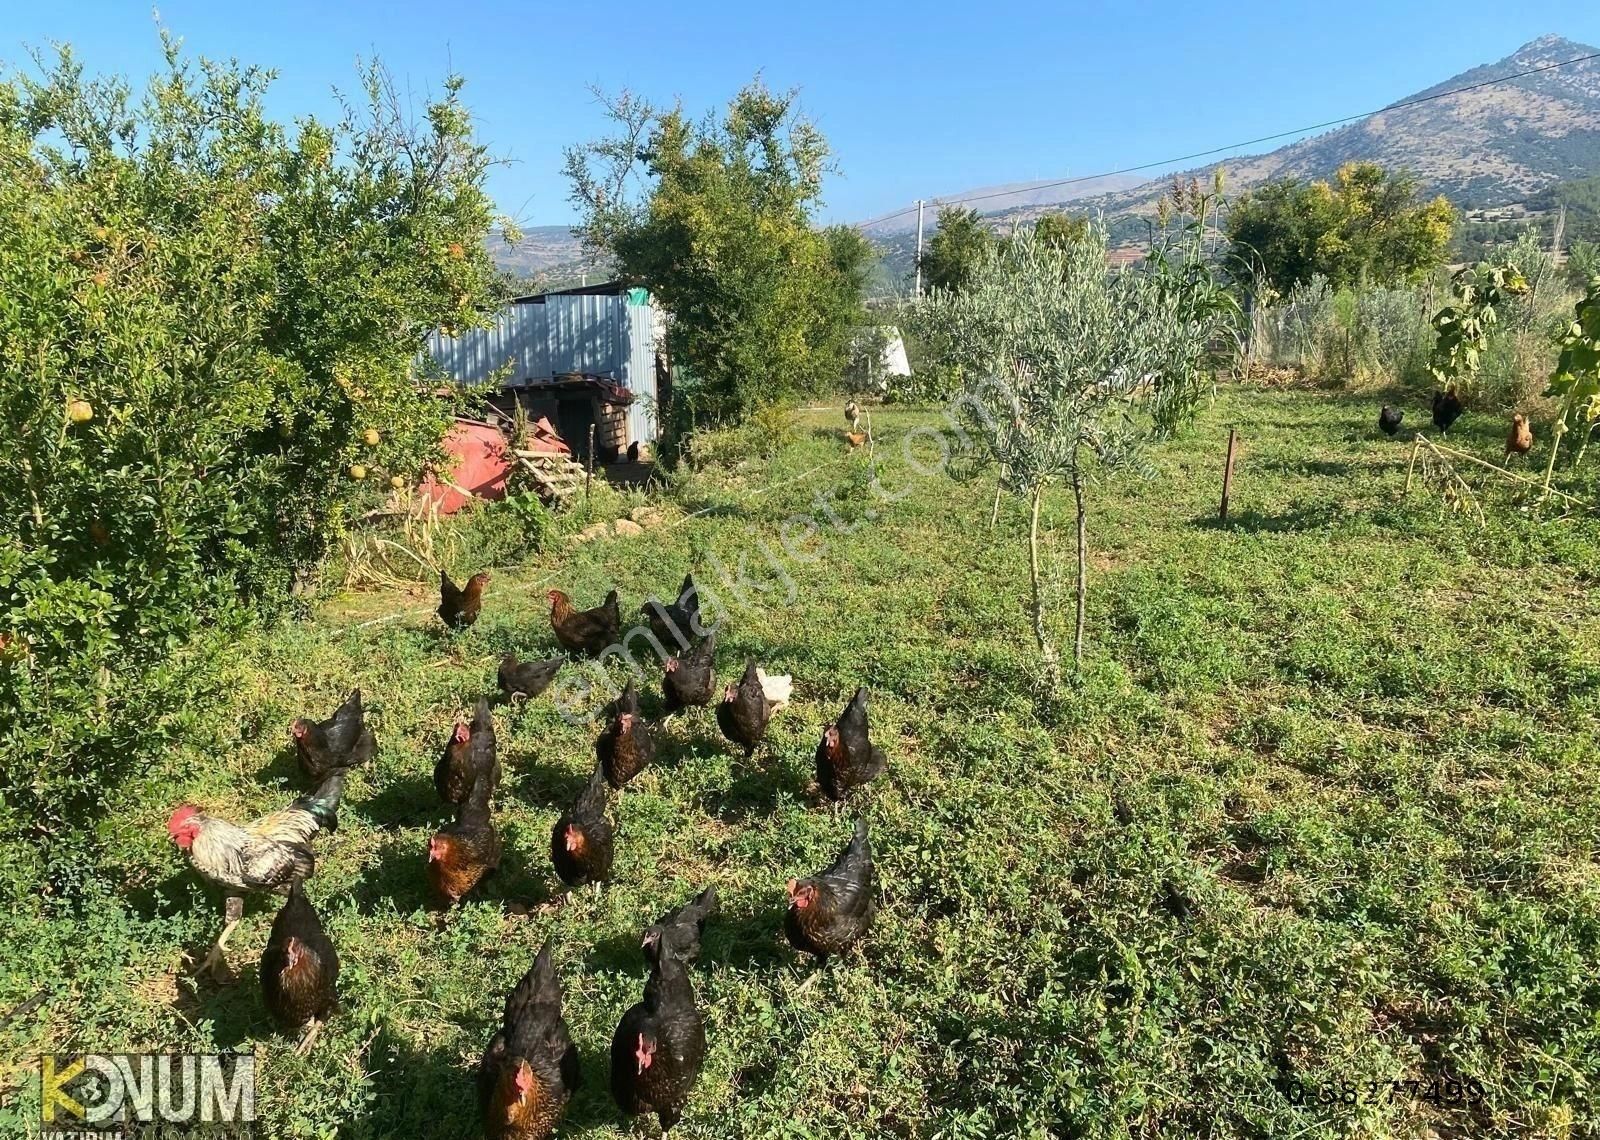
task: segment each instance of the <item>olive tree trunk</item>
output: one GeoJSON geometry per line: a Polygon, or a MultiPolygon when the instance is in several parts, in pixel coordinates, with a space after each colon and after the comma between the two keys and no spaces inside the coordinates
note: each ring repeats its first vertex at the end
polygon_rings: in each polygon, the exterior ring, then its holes
{"type": "Polygon", "coordinates": [[[1085,628],[1087,584],[1087,561],[1086,514],[1082,476],[1075,462],[1072,469],[1072,485],[1075,499],[1076,553],[1076,597],[1074,647],[1074,661],[1080,668],[1082,663],[1085,628]]]}
{"type": "Polygon", "coordinates": [[[1050,684],[1055,686],[1060,684],[1060,671],[1058,653],[1051,639],[1046,625],[1039,540],[1039,517],[1045,487],[1043,481],[1035,485],[1032,491],[1031,513],[1029,537],[1030,570],[1032,590],[1032,615],[1036,639],[1050,684]]]}

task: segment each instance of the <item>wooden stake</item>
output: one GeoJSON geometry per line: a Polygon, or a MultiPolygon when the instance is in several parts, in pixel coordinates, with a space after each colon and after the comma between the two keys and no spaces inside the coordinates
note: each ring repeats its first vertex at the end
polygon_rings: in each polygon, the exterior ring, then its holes
{"type": "Polygon", "coordinates": [[[1418,453],[1422,443],[1421,435],[1415,435],[1407,472],[1403,496],[1409,495],[1412,485],[1418,453]]]}
{"type": "Polygon", "coordinates": [[[589,435],[588,452],[585,479],[585,498],[586,506],[589,500],[590,488],[595,458],[596,432],[596,425],[591,423],[589,429],[589,435]]]}
{"type": "Polygon", "coordinates": [[[1235,427],[1230,427],[1227,448],[1220,511],[1220,522],[1226,523],[1228,518],[1236,448],[1236,431],[1235,427]]]}

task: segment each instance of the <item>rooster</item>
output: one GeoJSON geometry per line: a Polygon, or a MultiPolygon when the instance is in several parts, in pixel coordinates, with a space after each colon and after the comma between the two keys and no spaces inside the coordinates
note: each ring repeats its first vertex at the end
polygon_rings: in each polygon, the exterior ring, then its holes
{"type": "Polygon", "coordinates": [[[375,752],[375,738],[371,730],[365,726],[361,691],[359,687],[352,690],[346,699],[326,721],[315,722],[303,717],[292,722],[291,731],[301,772],[314,784],[320,784],[334,771],[359,766],[367,762],[375,752]]]}
{"type": "Polygon", "coordinates": [[[444,803],[459,804],[464,800],[481,774],[487,776],[490,796],[496,790],[500,775],[500,767],[496,754],[496,734],[492,715],[486,700],[479,699],[470,725],[457,722],[434,769],[434,785],[444,803]]]}
{"type": "Polygon", "coordinates": [[[625,1011],[611,1042],[611,1089],[618,1106],[630,1116],[654,1112],[664,1133],[677,1123],[700,1074],[706,1052],[706,1037],[686,965],[698,948],[698,931],[691,923],[664,927],[648,949],[654,960],[641,1002],[625,1011]]]}
{"type": "Polygon", "coordinates": [[[1463,412],[1463,406],[1453,389],[1441,392],[1436,391],[1432,397],[1432,423],[1442,433],[1446,433],[1463,412]]]}
{"type": "Polygon", "coordinates": [[[607,782],[603,766],[597,763],[594,773],[571,807],[555,822],[551,834],[551,858],[558,877],[570,888],[609,881],[613,859],[614,828],[605,815],[608,802],[607,782]]]}
{"type": "Polygon", "coordinates": [[[440,590],[441,600],[437,613],[447,628],[464,629],[474,624],[481,610],[483,592],[491,577],[488,572],[480,572],[471,576],[463,587],[457,587],[445,571],[440,570],[440,590]]]}
{"type": "Polygon", "coordinates": [[[1513,415],[1512,422],[1505,444],[1506,457],[1513,455],[1526,455],[1533,447],[1534,437],[1525,415],[1518,413],[1513,415]]]}
{"type": "Polygon", "coordinates": [[[591,656],[599,656],[609,647],[619,642],[621,633],[620,599],[617,591],[613,589],[607,595],[601,606],[585,611],[576,610],[567,594],[558,590],[550,590],[547,595],[551,603],[551,625],[560,644],[570,652],[582,653],[591,656]]]}
{"type": "Polygon", "coordinates": [[[792,682],[789,676],[770,676],[758,669],[753,659],[749,659],[740,683],[725,686],[722,702],[716,708],[719,728],[728,740],[743,747],[749,759],[764,736],[771,717],[788,704],[792,691],[792,682]]]}
{"type": "Polygon", "coordinates": [[[685,707],[709,705],[716,697],[716,683],[713,663],[716,636],[714,630],[704,641],[680,655],[668,659],[664,664],[663,685],[664,707],[666,712],[671,713],[685,707]]]}
{"type": "Polygon", "coordinates": [[[686,649],[693,645],[697,636],[704,632],[699,623],[700,609],[699,591],[691,574],[686,575],[675,602],[671,604],[664,604],[652,597],[645,602],[640,611],[646,618],[653,635],[662,647],[686,649]]]}
{"type": "Polygon", "coordinates": [[[851,399],[846,404],[844,408],[844,415],[852,430],[858,430],[860,425],[861,414],[859,406],[855,400],[851,399]]]}
{"type": "Polygon", "coordinates": [[[308,1053],[321,1025],[334,1006],[340,962],[335,946],[325,932],[319,916],[305,896],[301,882],[292,883],[288,898],[274,920],[260,963],[260,980],[265,1003],[276,1024],[287,1035],[310,1025],[295,1052],[302,1055],[308,1053]]]}
{"type": "Polygon", "coordinates": [[[490,782],[486,773],[480,773],[467,796],[458,807],[455,821],[432,836],[428,847],[426,871],[430,893],[436,903],[447,907],[458,902],[498,867],[502,852],[502,843],[490,811],[490,782]]]}
{"type": "Polygon", "coordinates": [[[541,1140],[552,1135],[581,1079],[579,1055],[563,1016],[561,987],[551,959],[551,946],[547,941],[526,973],[506,999],[501,1026],[491,1038],[478,1068],[477,1082],[486,1135],[493,1140],[541,1140]]]}
{"type": "Polygon", "coordinates": [[[868,783],[884,771],[887,761],[882,749],[870,743],[867,710],[868,695],[865,687],[859,687],[837,721],[825,728],[816,752],[816,762],[819,785],[831,799],[842,800],[851,789],[868,783]]]}
{"type": "Polygon", "coordinates": [[[648,721],[640,714],[636,684],[630,680],[622,695],[613,705],[609,723],[596,739],[595,752],[606,778],[613,788],[621,789],[653,761],[656,747],[653,730],[648,721]]]}
{"type": "Polygon", "coordinates": [[[1378,421],[1378,427],[1387,436],[1394,437],[1400,429],[1404,415],[1403,411],[1386,404],[1380,410],[1378,421]]]}
{"type": "Polygon", "coordinates": [[[343,769],[334,770],[313,794],[299,798],[288,807],[241,826],[206,814],[194,805],[183,804],[170,815],[167,825],[169,835],[203,877],[226,889],[225,926],[201,968],[204,973],[222,964],[226,941],[242,918],[244,897],[247,893],[288,893],[294,884],[310,877],[316,865],[310,842],[319,833],[337,829],[337,814],[345,779],[343,769]]]}
{"type": "Polygon", "coordinates": [[[515,654],[507,654],[502,660],[497,673],[498,684],[503,694],[510,700],[518,697],[533,698],[542,694],[552,683],[565,659],[559,658],[537,661],[520,662],[515,654]]]}
{"type": "Polygon", "coordinates": [[[822,965],[829,956],[846,952],[868,932],[877,910],[873,900],[874,868],[865,820],[858,819],[850,842],[833,865],[816,876],[787,883],[790,905],[785,921],[785,932],[792,946],[799,951],[815,955],[822,965]]]}
{"type": "Polygon", "coordinates": [[[701,939],[707,921],[719,914],[720,906],[714,885],[707,888],[688,902],[664,916],[645,931],[642,942],[647,958],[653,962],[659,957],[662,940],[672,930],[671,942],[679,946],[684,961],[692,963],[698,959],[701,939]]]}

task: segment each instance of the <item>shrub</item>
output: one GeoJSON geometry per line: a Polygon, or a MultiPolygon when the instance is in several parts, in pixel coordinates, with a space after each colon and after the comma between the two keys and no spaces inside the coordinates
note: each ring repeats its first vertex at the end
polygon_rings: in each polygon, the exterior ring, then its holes
{"type": "Polygon", "coordinates": [[[44,77],[0,76],[0,414],[15,435],[0,455],[0,632],[8,648],[0,668],[0,823],[49,842],[44,875],[62,890],[83,873],[91,824],[113,787],[148,760],[179,725],[187,690],[204,684],[204,645],[179,653],[202,626],[282,609],[294,583],[317,564],[350,508],[380,475],[411,477],[436,458],[449,410],[412,380],[409,367],[429,327],[471,321],[492,277],[482,242],[492,219],[481,185],[487,167],[452,79],[414,131],[381,70],[365,74],[366,103],[332,127],[301,119],[292,133],[264,116],[265,72],[229,65],[187,63],[169,41],[166,68],[137,102],[122,81],[87,81],[67,50],[44,77]]]}

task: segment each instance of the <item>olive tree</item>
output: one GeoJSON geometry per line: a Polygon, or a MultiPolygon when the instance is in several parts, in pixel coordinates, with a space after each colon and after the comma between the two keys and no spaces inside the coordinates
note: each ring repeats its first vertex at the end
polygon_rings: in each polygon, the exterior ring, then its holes
{"type": "Polygon", "coordinates": [[[1045,494],[1054,485],[1065,482],[1073,491],[1076,522],[1076,609],[1073,655],[1081,663],[1085,624],[1087,537],[1086,489],[1093,478],[1122,468],[1146,468],[1145,446],[1186,423],[1207,387],[1205,367],[1211,342],[1229,324],[1230,308],[1199,262],[1197,243],[1186,258],[1173,259],[1160,248],[1140,267],[1116,273],[1107,269],[1105,232],[1096,225],[1082,241],[1048,244],[1026,230],[986,253],[961,291],[937,290],[916,312],[917,323],[940,357],[970,378],[956,402],[972,468],[998,466],[1002,488],[1027,502],[1029,509],[1028,541],[1033,629],[1050,680],[1060,680],[1059,657],[1049,630],[1043,595],[1038,523],[1045,494]]]}

